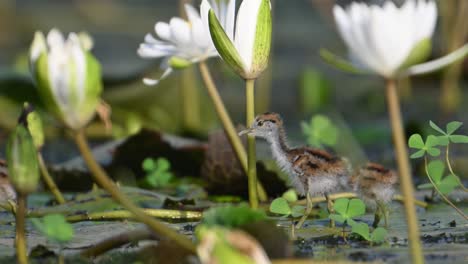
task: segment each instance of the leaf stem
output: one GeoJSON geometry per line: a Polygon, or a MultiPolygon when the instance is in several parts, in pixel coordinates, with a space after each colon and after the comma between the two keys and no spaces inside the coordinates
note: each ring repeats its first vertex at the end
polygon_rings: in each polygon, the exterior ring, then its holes
{"type": "Polygon", "coordinates": [[[27,195],[20,193],[18,193],[17,208],[15,216],[16,220],[16,237],[15,241],[16,251],[17,262],[20,264],[28,264],[27,249],[25,233],[25,220],[27,201],[27,195]]]}
{"type": "Polygon", "coordinates": [[[425,166],[425,171],[427,176],[434,188],[444,201],[457,211],[465,220],[468,220],[468,217],[457,207],[440,191],[438,187],[433,180],[430,175],[428,169],[428,163],[427,158],[428,157],[424,156],[425,166]]]}
{"type": "Polygon", "coordinates": [[[38,151],[38,160],[41,173],[42,177],[43,180],[49,190],[54,196],[56,201],[60,204],[64,204],[65,200],[62,194],[49,173],[46,165],[43,158],[42,154],[38,151]]]}
{"type": "MultiPolygon", "coordinates": [[[[255,136],[251,135],[247,135],[248,162],[247,164],[248,170],[248,182],[249,198],[250,206],[255,209],[258,208],[258,202],[257,191],[256,184],[257,186],[256,163],[256,153],[255,136]]],[[[255,80],[249,78],[246,82],[246,126],[250,127],[255,117],[255,101],[254,97],[255,91],[255,80]]]]}
{"type": "Polygon", "coordinates": [[[424,263],[424,259],[421,246],[418,222],[414,200],[414,193],[412,180],[409,163],[405,137],[402,120],[401,113],[395,80],[389,78],[386,83],[386,94],[392,130],[394,145],[395,143],[395,152],[401,184],[401,191],[404,197],[404,205],[408,228],[408,237],[411,253],[412,263],[419,264],[424,263]]]}
{"type": "Polygon", "coordinates": [[[85,162],[92,173],[95,181],[103,188],[110,193],[113,198],[134,215],[136,219],[144,223],[154,232],[162,237],[166,237],[178,244],[182,247],[194,253],[195,253],[195,246],[189,239],[184,236],[179,234],[174,230],[148,215],[140,208],[135,205],[124,193],[120,192],[118,188],[102,168],[95,160],[86,140],[83,130],[78,130],[74,135],[75,141],[82,155],[85,162]]]}
{"type": "Polygon", "coordinates": [[[449,147],[450,143],[448,143],[446,148],[445,159],[446,157],[446,162],[450,172],[457,180],[459,185],[462,189],[463,191],[468,192],[468,190],[464,185],[461,180],[454,172],[452,168],[451,163],[449,157],[449,147]]]}
{"type": "MultiPolygon", "coordinates": [[[[226,134],[231,145],[242,167],[246,174],[248,174],[247,155],[246,151],[229,115],[221,98],[219,94],[208,67],[204,61],[199,63],[199,68],[207,90],[210,97],[213,103],[219,119],[220,119],[223,126],[226,134]]],[[[257,181],[257,187],[259,194],[260,201],[265,202],[268,198],[265,190],[261,183],[257,181]]]]}
{"type": "MultiPolygon", "coordinates": [[[[99,212],[87,213],[83,213],[72,215],[67,216],[67,222],[94,221],[102,221],[124,219],[135,219],[135,216],[130,211],[122,210],[114,210],[116,211],[99,212]]],[[[181,219],[186,220],[198,220],[202,218],[203,214],[202,212],[194,211],[166,210],[168,209],[142,209],[147,215],[158,218],[177,220],[181,219]]]]}

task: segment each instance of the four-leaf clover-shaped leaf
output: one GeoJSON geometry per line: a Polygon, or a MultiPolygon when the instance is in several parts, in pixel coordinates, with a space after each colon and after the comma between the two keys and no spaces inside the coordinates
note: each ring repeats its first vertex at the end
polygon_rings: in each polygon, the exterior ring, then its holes
{"type": "Polygon", "coordinates": [[[337,142],[338,136],[338,131],[337,127],[333,124],[329,118],[323,115],[315,115],[310,121],[309,123],[303,122],[301,123],[303,132],[307,137],[308,145],[319,147],[323,147],[323,145],[331,146],[335,146],[337,142]]]}
{"type": "Polygon", "coordinates": [[[346,223],[352,226],[356,223],[352,218],[365,214],[365,205],[362,200],[354,198],[354,199],[341,198],[334,202],[334,209],[337,214],[330,214],[329,217],[331,219],[341,223],[346,223]]]}
{"type": "MultiPolygon", "coordinates": [[[[458,181],[456,176],[450,174],[445,177],[443,177],[445,170],[445,166],[443,162],[439,160],[435,160],[430,162],[427,167],[428,173],[434,183],[442,194],[448,194],[454,190],[458,185],[458,181]]],[[[428,189],[433,188],[432,183],[429,183],[418,186],[421,189],[428,189]]]]}
{"type": "Polygon", "coordinates": [[[31,220],[35,228],[38,230],[51,241],[55,241],[59,243],[63,243],[68,241],[72,239],[74,235],[74,231],[72,225],[68,223],[63,215],[59,214],[51,214],[43,217],[41,220],[37,218],[32,218],[31,220]]]}
{"type": "Polygon", "coordinates": [[[420,134],[413,134],[409,139],[409,147],[411,148],[418,149],[418,151],[412,154],[411,159],[423,157],[427,152],[430,156],[436,156],[440,155],[440,151],[437,147],[439,143],[438,137],[431,135],[428,136],[425,143],[420,134]]]}
{"type": "Polygon", "coordinates": [[[144,171],[146,172],[146,182],[153,187],[163,187],[167,186],[173,177],[173,175],[170,171],[170,164],[168,160],[164,158],[159,158],[156,160],[150,158],[146,158],[143,162],[142,166],[144,171]]]}
{"type": "Polygon", "coordinates": [[[464,123],[457,121],[453,121],[447,124],[446,127],[446,131],[444,131],[432,121],[429,122],[429,123],[431,127],[442,135],[437,137],[439,145],[446,146],[451,142],[454,143],[468,143],[468,136],[464,135],[454,135],[454,132],[459,129],[462,125],[464,123]]]}

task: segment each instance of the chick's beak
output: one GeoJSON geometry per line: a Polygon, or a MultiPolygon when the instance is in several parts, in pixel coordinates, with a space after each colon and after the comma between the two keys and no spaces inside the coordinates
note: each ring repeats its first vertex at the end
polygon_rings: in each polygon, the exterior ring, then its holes
{"type": "Polygon", "coordinates": [[[253,128],[250,128],[243,130],[238,133],[239,136],[244,136],[242,135],[250,134],[254,132],[254,129],[253,128]]]}

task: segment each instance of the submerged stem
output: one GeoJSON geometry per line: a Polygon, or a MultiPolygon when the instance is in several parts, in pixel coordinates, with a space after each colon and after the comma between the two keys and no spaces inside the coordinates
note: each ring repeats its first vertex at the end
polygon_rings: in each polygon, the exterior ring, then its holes
{"type": "Polygon", "coordinates": [[[49,190],[54,196],[56,201],[60,204],[64,204],[65,200],[62,194],[55,183],[53,179],[49,173],[46,165],[43,158],[42,154],[38,151],[38,160],[41,173],[42,177],[43,180],[49,190]]]}
{"type": "Polygon", "coordinates": [[[395,80],[388,79],[386,85],[386,94],[392,130],[394,145],[395,143],[395,152],[401,184],[401,191],[404,197],[404,206],[407,220],[408,230],[408,237],[412,259],[412,263],[419,264],[424,263],[424,258],[422,252],[418,222],[414,200],[414,193],[412,179],[411,175],[407,149],[400,108],[395,81],[395,80]]]}
{"type": "Polygon", "coordinates": [[[459,185],[462,189],[463,191],[468,192],[468,190],[464,185],[459,177],[454,172],[452,168],[451,163],[449,157],[449,147],[450,143],[448,144],[447,144],[445,156],[447,165],[451,174],[457,179],[459,185]]]}
{"type": "MultiPolygon", "coordinates": [[[[258,208],[257,188],[256,187],[257,182],[256,167],[256,155],[255,136],[251,135],[247,135],[248,161],[248,182],[249,198],[250,206],[255,209],[258,208]]],[[[255,80],[246,80],[246,126],[250,127],[255,117],[255,98],[254,100],[255,89],[254,91],[255,80]]]]}
{"type": "Polygon", "coordinates": [[[15,241],[16,251],[17,262],[20,264],[28,264],[27,249],[25,233],[25,220],[27,200],[27,195],[19,193],[21,194],[18,194],[16,216],[15,214],[16,220],[16,237],[15,241]]]}
{"type": "MultiPolygon", "coordinates": [[[[116,211],[101,212],[87,213],[87,212],[74,215],[71,215],[66,218],[68,222],[93,221],[104,221],[108,220],[129,219],[135,219],[135,216],[130,211],[122,210],[114,210],[116,211]]],[[[202,212],[194,211],[182,211],[178,210],[158,209],[142,209],[147,215],[158,218],[171,219],[175,220],[179,219],[188,220],[198,220],[202,218],[203,214],[202,212]]]]}
{"type": "MultiPolygon", "coordinates": [[[[199,64],[200,71],[209,95],[213,103],[219,119],[220,119],[223,126],[226,134],[231,145],[242,167],[246,174],[248,173],[247,156],[246,151],[229,115],[221,98],[216,87],[206,63],[202,61],[199,64]]],[[[259,192],[259,196],[261,201],[267,201],[267,196],[265,191],[263,187],[260,182],[257,182],[257,187],[259,192]]]]}
{"type": "Polygon", "coordinates": [[[468,217],[457,207],[440,191],[438,187],[433,180],[430,175],[428,169],[428,165],[427,158],[425,155],[424,159],[425,163],[425,170],[426,174],[430,181],[437,193],[441,196],[443,200],[453,208],[466,220],[468,220],[468,217]]]}
{"type": "Polygon", "coordinates": [[[96,183],[110,193],[113,198],[134,215],[136,219],[144,223],[154,232],[162,237],[166,237],[178,244],[182,247],[194,253],[195,253],[195,246],[189,239],[173,230],[157,220],[148,215],[140,208],[135,205],[124,193],[120,192],[118,188],[101,167],[95,160],[86,140],[83,129],[75,133],[74,136],[75,141],[82,155],[84,160],[92,174],[96,183]]]}

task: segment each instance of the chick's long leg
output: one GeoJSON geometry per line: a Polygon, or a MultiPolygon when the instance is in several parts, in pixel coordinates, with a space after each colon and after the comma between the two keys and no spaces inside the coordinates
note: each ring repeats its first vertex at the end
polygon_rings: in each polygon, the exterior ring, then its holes
{"type": "MultiPolygon", "coordinates": [[[[329,214],[335,213],[334,212],[333,205],[333,201],[332,201],[327,193],[325,193],[325,197],[327,202],[327,209],[329,214]]],[[[335,221],[331,219],[330,220],[330,227],[335,227],[335,221]]]]}
{"type": "Polygon", "coordinates": [[[312,210],[312,206],[313,208],[311,197],[309,192],[307,192],[306,199],[306,209],[304,214],[296,225],[296,229],[298,229],[302,228],[303,224],[310,214],[312,210]]]}
{"type": "Polygon", "coordinates": [[[377,201],[378,209],[380,209],[382,215],[384,219],[384,224],[387,229],[388,225],[388,211],[387,207],[385,203],[379,201],[378,203],[377,201]]]}

